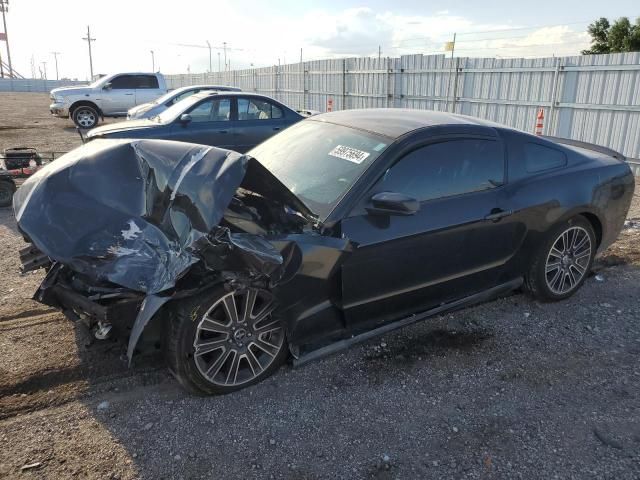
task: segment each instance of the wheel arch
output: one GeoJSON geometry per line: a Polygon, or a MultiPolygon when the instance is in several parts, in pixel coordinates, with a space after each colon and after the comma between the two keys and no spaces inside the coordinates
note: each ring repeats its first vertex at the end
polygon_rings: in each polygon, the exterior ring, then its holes
{"type": "Polygon", "coordinates": [[[577,214],[585,218],[591,225],[594,231],[596,238],[596,246],[598,249],[602,241],[603,235],[603,226],[601,221],[597,215],[591,212],[585,211],[577,214]]]}
{"type": "Polygon", "coordinates": [[[97,112],[100,117],[104,117],[102,110],[98,106],[98,105],[91,101],[87,100],[79,100],[72,103],[72,104],[69,108],[69,116],[72,117],[74,112],[78,107],[83,106],[88,106],[96,109],[97,112]]]}
{"type": "Polygon", "coordinates": [[[168,297],[161,297],[154,295],[149,296],[145,298],[145,304],[148,309],[146,313],[139,313],[132,325],[128,343],[128,354],[130,363],[140,343],[147,345],[164,343],[166,334],[168,334],[167,323],[174,308],[179,301],[186,299],[212,291],[224,284],[224,282],[220,281],[209,284],[203,288],[191,291],[187,294],[168,297]]]}

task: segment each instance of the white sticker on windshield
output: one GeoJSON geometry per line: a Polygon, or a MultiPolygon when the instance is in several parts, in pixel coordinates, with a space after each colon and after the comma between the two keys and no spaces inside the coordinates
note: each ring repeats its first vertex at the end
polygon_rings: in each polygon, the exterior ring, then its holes
{"type": "Polygon", "coordinates": [[[367,152],[352,148],[347,146],[337,145],[329,154],[329,155],[349,161],[358,164],[362,163],[370,154],[367,152]]]}

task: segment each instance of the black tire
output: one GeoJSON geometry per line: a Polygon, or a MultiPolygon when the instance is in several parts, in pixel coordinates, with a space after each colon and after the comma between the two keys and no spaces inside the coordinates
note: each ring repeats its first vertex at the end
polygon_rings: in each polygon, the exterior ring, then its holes
{"type": "Polygon", "coordinates": [[[98,110],[94,106],[88,105],[78,105],[72,112],[71,117],[76,126],[83,129],[90,129],[95,127],[98,123],[99,119],[99,115],[98,110]]]}
{"type": "Polygon", "coordinates": [[[16,189],[15,183],[12,181],[0,180],[0,207],[11,207],[12,203],[13,194],[15,193],[16,189]]]}
{"type": "MultiPolygon", "coordinates": [[[[254,289],[230,292],[220,286],[208,292],[181,301],[174,306],[169,313],[167,334],[165,340],[165,355],[169,369],[185,389],[193,393],[203,395],[226,394],[249,386],[264,380],[275,372],[286,360],[289,354],[285,331],[281,322],[269,314],[255,323],[239,321],[223,327],[217,320],[227,311],[225,301],[237,306],[237,318],[246,318],[245,312],[238,299],[252,291],[264,298],[272,298],[267,291],[254,289]],[[278,325],[269,332],[269,340],[278,345],[277,353],[273,348],[269,355],[249,339],[250,336],[256,342],[263,342],[267,331],[263,329],[271,324],[278,325]],[[233,373],[226,374],[225,385],[221,380],[225,375],[226,369],[232,373],[236,361],[238,356],[238,365],[243,364],[242,376],[236,368],[234,377],[237,381],[226,384],[233,373]],[[196,352],[196,342],[203,346],[202,352],[206,351],[207,345],[220,344],[216,349],[204,354],[196,352]],[[238,342],[236,336],[242,329],[246,330],[241,340],[244,344],[238,342]],[[212,372],[213,379],[207,377],[204,372],[211,361],[211,368],[206,372],[212,372]],[[225,328],[225,333],[206,330],[212,325],[215,330],[225,328]],[[250,353],[257,364],[249,359],[250,353]],[[222,362],[216,371],[214,366],[222,362]],[[207,338],[202,338],[207,334],[211,335],[207,338]],[[261,328],[264,333],[258,334],[261,328]],[[232,325],[238,325],[237,329],[232,325]]],[[[271,307],[265,300],[256,299],[251,312],[257,311],[263,301],[265,311],[271,307]]],[[[259,311],[256,319],[264,312],[259,311]]]]}
{"type": "Polygon", "coordinates": [[[525,286],[528,292],[537,299],[546,302],[559,301],[567,298],[574,294],[582,285],[588,276],[591,269],[597,248],[594,230],[590,222],[582,216],[576,216],[551,228],[547,234],[542,244],[534,256],[529,270],[525,278],[525,286]],[[565,240],[561,240],[565,233],[567,237],[569,246],[565,252],[556,247],[564,245],[565,240]],[[583,240],[589,242],[588,256],[585,245],[577,249],[572,248],[583,240]],[[578,251],[572,253],[573,249],[578,251]]]}

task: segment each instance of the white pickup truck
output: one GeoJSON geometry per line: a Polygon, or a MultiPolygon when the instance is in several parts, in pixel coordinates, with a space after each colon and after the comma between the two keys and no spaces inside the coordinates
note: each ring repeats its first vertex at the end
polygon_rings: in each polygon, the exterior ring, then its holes
{"type": "Polygon", "coordinates": [[[62,87],[51,90],[50,97],[53,102],[50,106],[51,115],[64,118],[70,117],[78,127],[85,129],[93,128],[97,124],[100,117],[125,117],[129,109],[137,105],[150,102],[167,92],[166,82],[162,74],[158,73],[121,73],[104,76],[93,83],[85,86],[62,87]]]}

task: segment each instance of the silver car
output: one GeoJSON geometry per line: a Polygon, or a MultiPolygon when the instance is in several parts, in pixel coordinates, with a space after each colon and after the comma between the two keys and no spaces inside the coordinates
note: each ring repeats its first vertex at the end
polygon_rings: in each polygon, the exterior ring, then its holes
{"type": "Polygon", "coordinates": [[[192,95],[201,91],[213,90],[220,91],[234,91],[238,92],[243,91],[239,88],[227,86],[209,85],[193,85],[172,90],[152,102],[142,104],[128,110],[127,115],[127,120],[140,119],[146,119],[155,117],[174,104],[192,95]]]}

